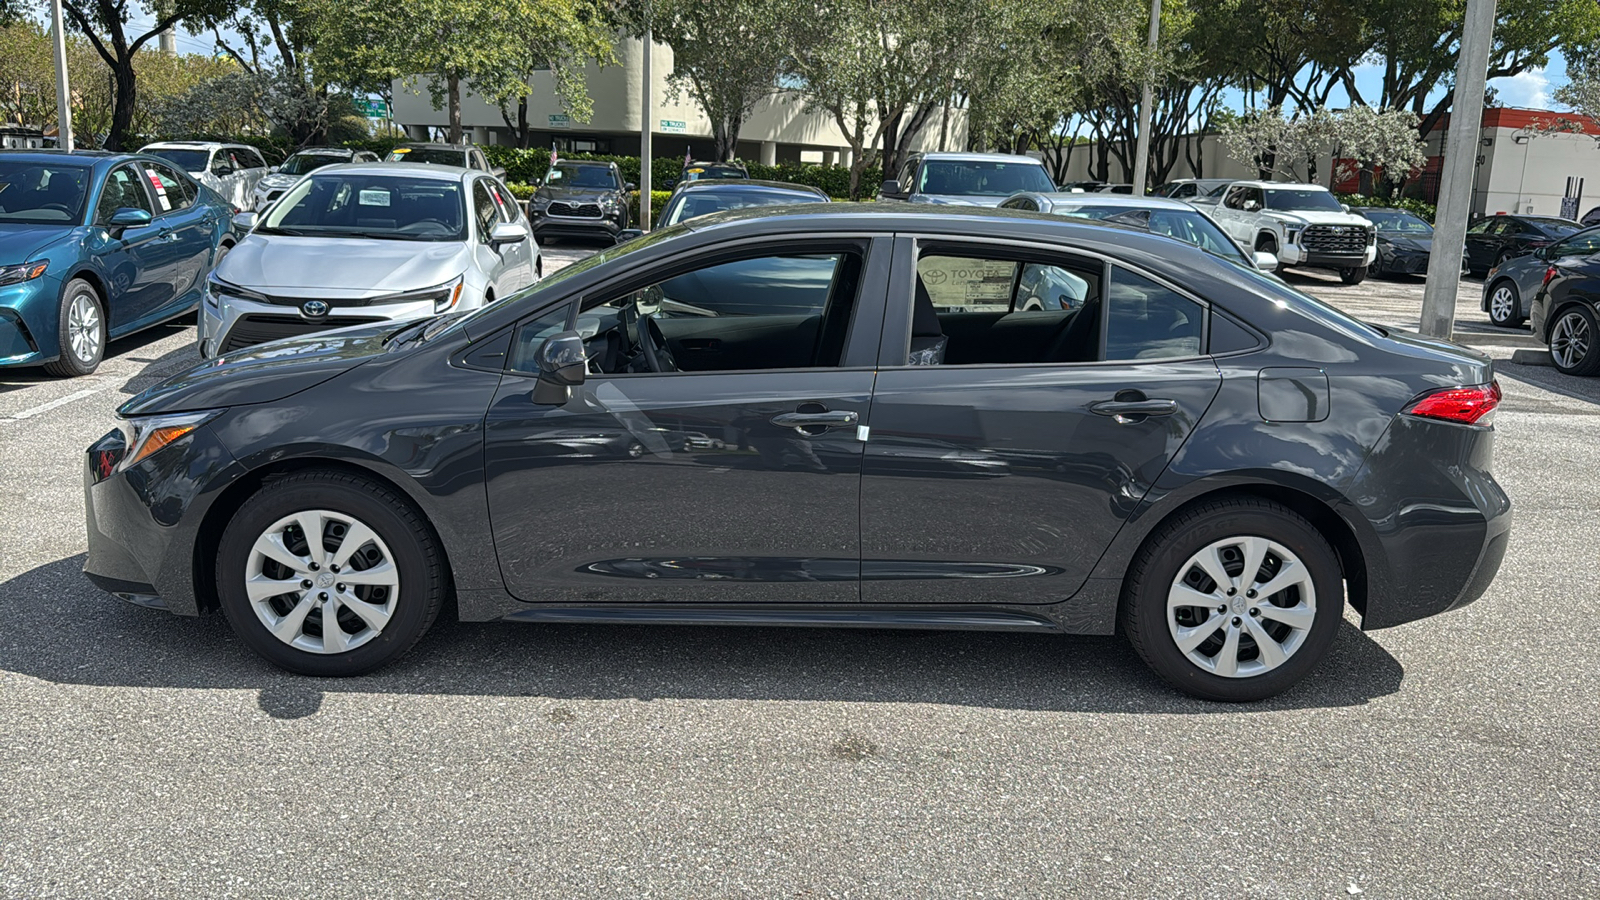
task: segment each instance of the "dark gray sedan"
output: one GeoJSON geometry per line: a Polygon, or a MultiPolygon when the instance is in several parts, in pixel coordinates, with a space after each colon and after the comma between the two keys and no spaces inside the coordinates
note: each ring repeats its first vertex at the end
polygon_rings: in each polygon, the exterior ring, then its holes
{"type": "Polygon", "coordinates": [[[188,371],[133,398],[85,457],[90,578],[125,600],[187,616],[220,609],[246,645],[287,670],[326,677],[369,672],[411,649],[443,609],[465,620],[962,629],[1125,636],[1161,678],[1198,697],[1236,702],[1275,695],[1310,673],[1333,645],[1349,601],[1367,630],[1393,626],[1470,604],[1491,584],[1508,543],[1510,502],[1490,472],[1498,389],[1490,359],[1456,345],[1365,325],[1257,272],[1167,237],[1011,210],[842,203],[716,213],[607,250],[491,307],[406,325],[363,326],[255,347],[188,371]],[[1081,303],[1024,310],[1020,288],[1048,268],[1084,283],[1081,303]]]}
{"type": "Polygon", "coordinates": [[[1514,328],[1522,326],[1530,316],[1532,302],[1547,280],[1554,261],[1577,256],[1591,256],[1600,251],[1600,227],[1592,227],[1573,234],[1547,247],[1540,248],[1529,254],[1509,259],[1490,270],[1486,276],[1480,308],[1488,314],[1491,322],[1499,327],[1514,328]]]}

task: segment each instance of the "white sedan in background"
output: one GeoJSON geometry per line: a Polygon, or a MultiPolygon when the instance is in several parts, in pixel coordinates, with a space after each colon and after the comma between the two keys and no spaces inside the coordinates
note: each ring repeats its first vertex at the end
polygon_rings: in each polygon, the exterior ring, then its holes
{"type": "Polygon", "coordinates": [[[508,189],[489,173],[455,167],[384,163],[321,167],[302,179],[264,214],[243,213],[235,217],[236,226],[249,232],[215,268],[207,284],[199,316],[199,351],[208,358],[267,341],[374,322],[408,320],[482,306],[532,285],[542,275],[542,261],[526,217],[508,189]]]}

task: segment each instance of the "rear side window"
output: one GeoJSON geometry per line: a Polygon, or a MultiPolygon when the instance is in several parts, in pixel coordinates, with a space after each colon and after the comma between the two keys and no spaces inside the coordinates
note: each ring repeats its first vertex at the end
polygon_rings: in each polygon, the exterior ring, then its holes
{"type": "Polygon", "coordinates": [[[1113,271],[1110,288],[1107,295],[1107,314],[1104,358],[1109,361],[1181,358],[1201,355],[1204,336],[1205,309],[1201,305],[1156,282],[1118,266],[1113,271]]]}
{"type": "Polygon", "coordinates": [[[158,211],[163,212],[181,210],[192,205],[197,194],[192,183],[168,167],[152,163],[145,163],[145,169],[157,201],[158,211]]]}

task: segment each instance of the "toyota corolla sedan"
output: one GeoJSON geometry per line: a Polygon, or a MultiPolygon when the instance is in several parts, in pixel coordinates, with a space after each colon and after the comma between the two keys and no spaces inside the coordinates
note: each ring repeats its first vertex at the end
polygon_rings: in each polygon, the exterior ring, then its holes
{"type": "Polygon", "coordinates": [[[85,456],[90,579],[125,600],[189,616],[220,609],[245,644],[282,668],[321,677],[365,673],[407,652],[446,607],[465,620],[960,629],[1109,635],[1120,631],[1161,678],[1198,697],[1237,702],[1276,695],[1309,674],[1328,652],[1350,603],[1367,630],[1390,627],[1464,606],[1488,588],[1508,544],[1510,502],[1490,472],[1498,389],[1490,359],[1459,346],[1365,325],[1257,272],[1163,236],[1002,209],[840,204],[715,213],[606,250],[503,302],[405,324],[379,323],[230,353],[137,395],[85,456]],[[1088,285],[1082,304],[1030,311],[997,297],[1033,269],[1061,269],[1088,285]]]}
{"type": "Polygon", "coordinates": [[[521,290],[538,279],[543,267],[526,218],[508,189],[493,175],[455,167],[387,163],[325,166],[300,180],[264,214],[242,213],[233,221],[248,234],[207,280],[197,328],[201,356],[212,358],[270,340],[374,322],[407,321],[458,310],[472,310],[521,290]]]}

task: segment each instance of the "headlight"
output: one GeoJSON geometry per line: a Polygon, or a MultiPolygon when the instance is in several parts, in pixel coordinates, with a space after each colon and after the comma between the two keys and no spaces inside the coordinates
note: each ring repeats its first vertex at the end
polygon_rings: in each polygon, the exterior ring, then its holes
{"type": "Polygon", "coordinates": [[[9,285],[33,280],[43,275],[48,267],[48,263],[41,261],[0,267],[0,285],[9,285]]]}
{"type": "Polygon", "coordinates": [[[259,302],[268,302],[264,296],[231,284],[220,279],[213,274],[207,279],[204,289],[205,304],[214,309],[219,308],[221,297],[226,296],[259,302]]]}
{"type": "Polygon", "coordinates": [[[543,210],[547,208],[551,201],[548,197],[533,196],[530,201],[530,208],[537,210],[543,210]]]}
{"type": "Polygon", "coordinates": [[[434,303],[434,313],[443,313],[455,307],[459,301],[464,289],[464,274],[441,285],[387,296],[375,297],[365,301],[365,305],[385,305],[407,303],[414,303],[430,300],[434,303]]]}
{"type": "MultiPolygon", "coordinates": [[[[102,470],[111,471],[121,471],[133,466],[155,453],[192,433],[208,421],[220,414],[223,410],[209,410],[196,412],[138,417],[119,421],[118,427],[122,432],[126,449],[121,458],[102,470]]],[[[101,463],[97,460],[97,467],[102,467],[101,463]]]]}

